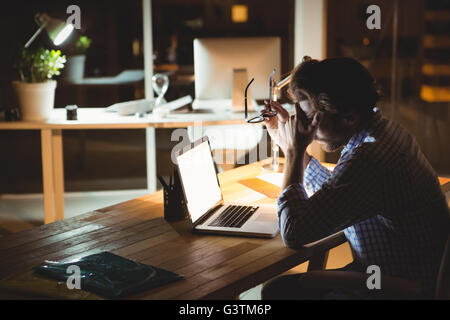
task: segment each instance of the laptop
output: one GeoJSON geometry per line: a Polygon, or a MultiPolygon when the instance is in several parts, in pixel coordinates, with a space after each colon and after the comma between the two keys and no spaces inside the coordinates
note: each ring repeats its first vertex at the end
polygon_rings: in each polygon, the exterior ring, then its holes
{"type": "Polygon", "coordinates": [[[248,205],[240,203],[225,203],[221,192],[216,170],[208,138],[204,137],[186,147],[185,147],[177,157],[177,162],[178,170],[190,220],[193,230],[197,232],[270,238],[275,237],[279,231],[278,224],[278,219],[275,204],[268,204],[248,205]]]}

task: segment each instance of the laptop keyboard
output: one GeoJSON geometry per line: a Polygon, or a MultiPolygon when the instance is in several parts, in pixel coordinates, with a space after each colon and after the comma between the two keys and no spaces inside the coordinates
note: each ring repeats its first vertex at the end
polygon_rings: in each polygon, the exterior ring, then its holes
{"type": "Polygon", "coordinates": [[[225,227],[240,228],[252,215],[259,207],[230,205],[215,219],[208,225],[210,226],[221,227],[225,227]]]}

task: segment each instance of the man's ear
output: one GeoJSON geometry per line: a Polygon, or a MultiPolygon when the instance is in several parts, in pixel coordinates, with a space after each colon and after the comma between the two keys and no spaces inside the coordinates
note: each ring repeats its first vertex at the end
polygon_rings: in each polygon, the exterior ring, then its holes
{"type": "Polygon", "coordinates": [[[346,112],[341,118],[341,123],[345,126],[351,128],[355,128],[359,126],[360,122],[361,119],[359,114],[355,112],[346,112]]]}

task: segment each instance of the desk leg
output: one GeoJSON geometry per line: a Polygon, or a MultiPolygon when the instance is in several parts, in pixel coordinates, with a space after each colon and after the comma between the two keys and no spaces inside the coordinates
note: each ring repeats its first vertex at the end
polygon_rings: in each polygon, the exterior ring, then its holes
{"type": "Polygon", "coordinates": [[[44,223],[46,224],[51,223],[55,221],[54,180],[53,162],[52,141],[52,133],[51,129],[41,129],[41,146],[42,162],[43,182],[44,204],[44,223]]]}
{"type": "Polygon", "coordinates": [[[63,155],[62,134],[62,130],[52,130],[52,146],[53,162],[54,184],[54,190],[55,212],[55,217],[56,221],[64,219],[64,174],[63,155]]]}
{"type": "Polygon", "coordinates": [[[146,131],[146,149],[147,183],[147,188],[149,193],[156,192],[157,187],[156,178],[157,174],[156,159],[156,142],[155,133],[156,129],[152,127],[149,127],[145,129],[146,131]]]}

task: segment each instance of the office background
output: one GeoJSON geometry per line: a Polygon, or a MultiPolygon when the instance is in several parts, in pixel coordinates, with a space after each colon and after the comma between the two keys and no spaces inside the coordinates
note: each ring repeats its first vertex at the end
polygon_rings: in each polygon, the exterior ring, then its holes
{"type": "MultiPolygon", "coordinates": [[[[379,106],[387,116],[393,117],[415,135],[426,156],[440,175],[450,175],[449,81],[450,35],[449,2],[444,0],[400,0],[396,1],[328,0],[326,4],[326,56],[351,56],[362,62],[373,74],[383,95],[379,106]],[[369,30],[364,26],[367,18],[366,7],[376,3],[381,9],[381,30],[369,30]]],[[[294,68],[294,16],[295,0],[266,1],[248,0],[152,0],[154,73],[165,73],[169,75],[170,85],[166,98],[170,101],[186,94],[194,95],[193,59],[192,40],[197,37],[278,36],[282,42],[282,75],[294,68]],[[243,21],[233,21],[233,6],[247,6],[247,18],[243,21]]],[[[146,187],[145,155],[145,134],[143,130],[130,130],[112,133],[107,130],[89,131],[64,131],[65,191],[83,191],[129,189],[142,189],[146,187]]],[[[92,45],[87,51],[85,77],[115,76],[126,70],[143,70],[142,0],[108,1],[76,1],[81,10],[81,33],[92,39],[92,45]]],[[[16,0],[0,13],[0,26],[4,44],[0,53],[0,110],[18,106],[10,84],[17,76],[11,65],[17,50],[35,30],[34,15],[39,11],[65,20],[65,10],[74,1],[32,1],[16,0]]],[[[1,131],[0,136],[1,158],[0,193],[38,193],[42,191],[40,140],[39,132],[1,131]]],[[[96,106],[107,106],[117,102],[144,97],[144,80],[120,84],[92,86],[73,85],[58,80],[55,107],[61,108],[69,104],[76,104],[83,107],[96,106]]],[[[170,158],[170,130],[157,129],[157,167],[160,174],[165,175],[172,169],[167,164],[170,158]]],[[[50,40],[42,33],[36,41],[51,48],[50,40]]],[[[338,153],[326,154],[326,161],[337,161],[338,153]]],[[[317,41],[321,41],[321,35],[317,34],[317,41]]]]}

